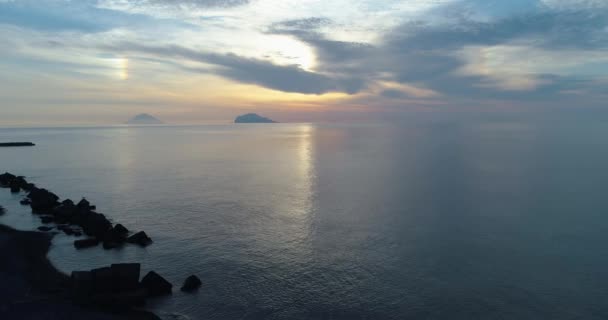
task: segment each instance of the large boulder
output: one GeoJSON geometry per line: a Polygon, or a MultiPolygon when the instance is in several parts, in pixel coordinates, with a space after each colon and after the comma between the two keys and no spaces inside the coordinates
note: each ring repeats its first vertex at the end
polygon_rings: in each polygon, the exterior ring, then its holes
{"type": "Polygon", "coordinates": [[[103,245],[104,249],[112,249],[121,247],[127,241],[128,230],[119,224],[112,228],[107,231],[104,235],[102,239],[103,241],[103,245]]]}
{"type": "Polygon", "coordinates": [[[113,288],[113,275],[112,271],[110,267],[104,267],[91,270],[93,283],[92,288],[94,292],[99,293],[105,293],[112,292],[113,288]]]}
{"type": "Polygon", "coordinates": [[[59,205],[58,201],[59,197],[53,193],[45,189],[39,188],[35,188],[30,191],[27,197],[32,201],[31,206],[33,211],[38,213],[40,212],[49,211],[59,205]]]}
{"type": "Polygon", "coordinates": [[[140,245],[140,246],[144,247],[152,243],[152,239],[148,237],[146,233],[143,231],[141,231],[127,238],[127,242],[140,245]]]}
{"type": "Polygon", "coordinates": [[[128,235],[129,230],[121,224],[116,224],[113,229],[114,229],[114,232],[118,233],[116,234],[128,235]]]}
{"type": "Polygon", "coordinates": [[[113,278],[113,286],[114,292],[121,291],[129,291],[138,289],[139,285],[140,271],[140,263],[123,263],[121,264],[112,264],[110,268],[112,272],[113,278]]]}
{"type": "Polygon", "coordinates": [[[78,209],[70,199],[65,199],[59,206],[54,209],[54,213],[58,222],[63,223],[71,222],[76,214],[77,214],[78,209]]]}
{"type": "Polygon", "coordinates": [[[99,213],[92,212],[82,217],[82,221],[79,221],[79,225],[83,228],[83,230],[86,234],[90,236],[94,236],[100,239],[103,239],[104,235],[112,228],[112,224],[110,222],[103,214],[99,213]]]}
{"type": "Polygon", "coordinates": [[[99,244],[99,240],[95,238],[86,238],[88,239],[83,239],[74,241],[74,247],[77,249],[82,249],[96,246],[99,244]]]}
{"type": "Polygon", "coordinates": [[[186,292],[191,292],[197,290],[202,284],[201,280],[195,275],[190,275],[185,281],[182,287],[181,286],[181,291],[186,292]]]}
{"type": "Polygon", "coordinates": [[[0,174],[0,187],[8,188],[13,180],[17,178],[16,176],[7,172],[3,174],[0,174]]]}
{"type": "Polygon", "coordinates": [[[167,295],[172,293],[172,284],[165,279],[157,273],[153,271],[151,271],[142,279],[141,284],[142,288],[145,288],[150,296],[156,296],[167,295]]]}
{"type": "Polygon", "coordinates": [[[47,224],[51,223],[55,221],[55,218],[52,216],[40,216],[41,221],[43,224],[47,224]]]}
{"type": "Polygon", "coordinates": [[[16,180],[12,180],[9,185],[11,193],[16,193],[20,192],[21,188],[19,184],[16,180]]]}
{"type": "Polygon", "coordinates": [[[81,212],[85,212],[94,210],[96,207],[91,205],[87,199],[83,198],[77,203],[79,204],[76,205],[81,212]]]}

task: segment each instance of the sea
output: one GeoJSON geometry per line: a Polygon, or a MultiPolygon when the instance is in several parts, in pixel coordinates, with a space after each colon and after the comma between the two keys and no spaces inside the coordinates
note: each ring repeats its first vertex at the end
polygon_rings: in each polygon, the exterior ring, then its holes
{"type": "MultiPolygon", "coordinates": [[[[32,141],[36,147],[0,148],[0,170],[22,175],[39,186],[76,201],[85,197],[112,220],[134,231],[144,230],[155,242],[145,248],[130,245],[110,252],[100,247],[76,251],[72,245],[75,237],[56,235],[48,258],[61,271],[85,270],[122,262],[140,262],[144,273],[153,269],[174,284],[174,295],[149,301],[148,308],[166,319],[608,319],[608,129],[607,122],[476,120],[331,124],[239,124],[183,126],[131,126],[0,129],[0,141],[32,141]],[[197,293],[187,294],[178,290],[185,279],[195,273],[204,283],[197,293]]],[[[24,196],[0,189],[0,204],[8,209],[0,222],[23,230],[35,230],[42,223],[18,202],[24,196]]]]}

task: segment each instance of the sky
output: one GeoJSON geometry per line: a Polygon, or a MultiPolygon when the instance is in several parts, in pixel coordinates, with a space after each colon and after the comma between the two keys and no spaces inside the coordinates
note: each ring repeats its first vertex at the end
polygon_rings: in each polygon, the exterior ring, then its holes
{"type": "Polygon", "coordinates": [[[603,110],[608,100],[608,0],[596,0],[234,0],[0,0],[0,126],[21,125],[104,124],[121,123],[137,113],[150,113],[170,123],[210,123],[231,121],[239,113],[256,112],[280,121],[358,121],[396,119],[414,113],[549,113],[560,110],[603,110]]]}

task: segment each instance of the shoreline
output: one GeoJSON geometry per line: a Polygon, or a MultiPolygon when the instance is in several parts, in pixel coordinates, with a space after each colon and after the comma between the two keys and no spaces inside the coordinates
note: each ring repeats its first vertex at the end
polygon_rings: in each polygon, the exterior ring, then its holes
{"type": "Polygon", "coordinates": [[[103,310],[82,307],[74,304],[70,296],[70,277],[56,269],[47,258],[47,254],[52,244],[52,235],[47,233],[32,231],[20,231],[4,225],[0,224],[0,268],[0,318],[5,319],[97,319],[101,320],[120,319],[155,320],[161,319],[151,312],[140,310],[133,310],[121,313],[110,313],[103,310]]]}

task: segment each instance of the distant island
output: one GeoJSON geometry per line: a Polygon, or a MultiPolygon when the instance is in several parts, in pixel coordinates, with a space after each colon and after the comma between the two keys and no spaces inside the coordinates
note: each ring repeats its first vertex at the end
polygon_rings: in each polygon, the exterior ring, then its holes
{"type": "Polygon", "coordinates": [[[275,123],[277,122],[273,120],[259,115],[254,113],[250,113],[242,115],[236,117],[234,121],[234,123],[275,123]]]}
{"type": "Polygon", "coordinates": [[[144,113],[142,114],[137,115],[128,121],[127,120],[127,124],[162,124],[164,123],[160,120],[148,114],[144,113]]]}

